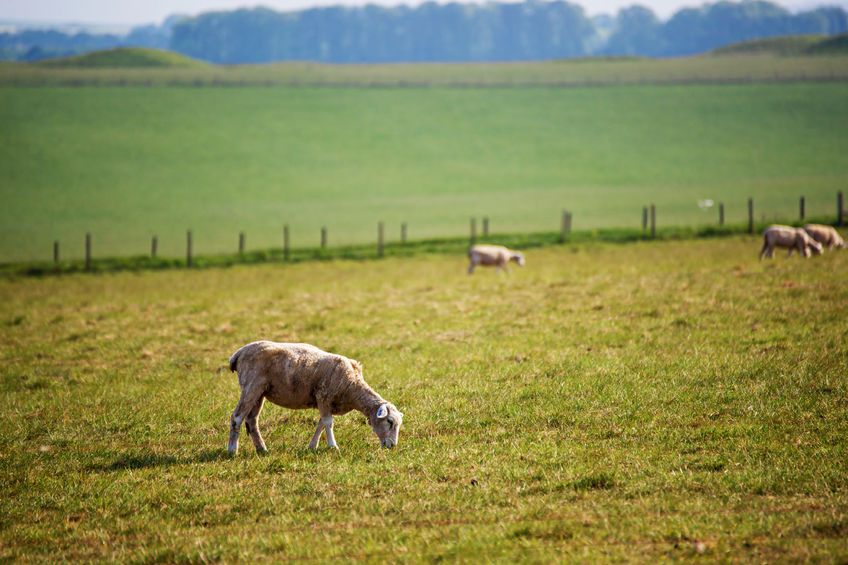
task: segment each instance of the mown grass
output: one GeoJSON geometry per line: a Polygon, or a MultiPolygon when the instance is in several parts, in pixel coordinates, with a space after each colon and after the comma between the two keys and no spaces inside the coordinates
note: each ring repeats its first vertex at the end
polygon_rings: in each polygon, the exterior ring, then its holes
{"type": "Polygon", "coordinates": [[[756,261],[759,238],[737,236],[712,240],[569,245],[528,250],[528,266],[503,277],[486,270],[468,278],[461,254],[362,262],[336,261],[189,271],[147,272],[0,280],[0,392],[5,409],[0,415],[0,558],[38,561],[73,559],[161,562],[309,559],[470,560],[512,561],[713,559],[735,561],[845,560],[848,555],[848,487],[846,483],[848,334],[848,253],[832,253],[811,260],[756,261]],[[237,383],[224,365],[233,349],[256,338],[311,342],[363,361],[368,382],[407,413],[398,449],[381,451],[361,417],[350,413],[335,424],[341,453],[305,450],[316,414],[266,406],[261,423],[271,454],[260,458],[245,447],[234,461],[224,457],[228,415],[237,398],[237,383]]]}
{"type": "Polygon", "coordinates": [[[523,233],[557,230],[563,207],[573,211],[575,230],[640,226],[642,206],[655,202],[660,226],[694,226],[717,222],[717,211],[701,212],[696,202],[707,197],[725,203],[728,222],[743,222],[748,195],[754,198],[757,221],[797,217],[798,196],[807,196],[807,215],[834,214],[837,191],[848,186],[848,83],[726,86],[653,86],[571,89],[533,88],[497,89],[380,89],[0,88],[0,258],[1,262],[52,259],[53,240],[59,240],[63,260],[82,257],[85,232],[92,232],[95,257],[137,256],[148,253],[151,236],[158,235],[161,257],[184,257],[185,231],[192,228],[197,255],[235,252],[240,231],[246,232],[249,251],[281,246],[283,224],[290,224],[293,247],[317,246],[321,226],[328,227],[330,247],[375,242],[378,222],[385,221],[388,240],[398,240],[401,222],[408,222],[410,240],[465,236],[470,217],[490,216],[493,233],[523,233]]]}

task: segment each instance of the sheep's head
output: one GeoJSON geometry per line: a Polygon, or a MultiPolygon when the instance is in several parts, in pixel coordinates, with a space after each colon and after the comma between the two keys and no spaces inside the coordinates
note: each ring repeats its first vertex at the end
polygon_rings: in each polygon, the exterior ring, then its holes
{"type": "Polygon", "coordinates": [[[525,259],[523,254],[521,253],[515,252],[511,255],[510,260],[513,261],[522,267],[525,265],[525,259]]]}
{"type": "Polygon", "coordinates": [[[392,403],[385,403],[380,405],[370,418],[370,425],[380,441],[383,448],[393,448],[398,442],[399,431],[403,420],[403,414],[392,403]]]}
{"type": "Polygon", "coordinates": [[[821,255],[823,248],[821,244],[817,241],[811,239],[808,243],[808,248],[812,253],[814,255],[821,255]]]}

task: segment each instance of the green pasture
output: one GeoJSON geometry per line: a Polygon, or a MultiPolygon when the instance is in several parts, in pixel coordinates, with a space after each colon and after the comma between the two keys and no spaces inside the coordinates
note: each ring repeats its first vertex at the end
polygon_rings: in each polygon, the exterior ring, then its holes
{"type": "Polygon", "coordinates": [[[193,229],[196,254],[235,252],[240,231],[246,231],[248,250],[282,246],[282,225],[289,223],[294,246],[317,246],[322,225],[328,228],[330,246],[375,241],[378,221],[385,221],[388,239],[398,239],[401,222],[408,222],[410,239],[466,235],[470,217],[489,216],[493,233],[557,231],[562,208],[573,211],[575,229],[640,226],[642,205],[656,203],[659,226],[717,223],[717,210],[700,211],[696,201],[708,198],[725,203],[729,223],[746,219],[746,198],[754,197],[757,221],[797,218],[797,197],[806,195],[808,215],[835,215],[836,192],[848,186],[848,83],[773,85],[647,86],[581,88],[449,89],[197,88],[0,88],[0,262],[51,259],[53,240],[60,240],[62,259],[81,256],[85,232],[92,232],[94,257],[148,254],[151,236],[158,235],[161,256],[184,256],[185,230],[193,229]]]}
{"type": "Polygon", "coordinates": [[[527,266],[504,275],[482,269],[469,278],[462,254],[175,271],[0,279],[0,534],[0,561],[52,562],[68,560],[156,563],[317,560],[517,562],[714,560],[733,562],[840,562],[848,559],[848,381],[848,252],[758,262],[758,237],[735,236],[718,240],[567,245],[527,250],[527,266]],[[244,436],[236,459],[225,457],[229,415],[238,397],[237,378],[226,369],[227,358],[238,346],[258,338],[309,342],[362,361],[366,379],[406,414],[398,448],[383,451],[358,412],[337,418],[335,429],[341,452],[306,450],[317,414],[265,405],[260,423],[271,454],[257,457],[244,436]]]}

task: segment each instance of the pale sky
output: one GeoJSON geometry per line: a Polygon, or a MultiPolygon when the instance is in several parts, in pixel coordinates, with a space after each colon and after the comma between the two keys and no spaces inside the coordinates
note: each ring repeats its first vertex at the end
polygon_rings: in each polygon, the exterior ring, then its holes
{"type": "MultiPolygon", "coordinates": [[[[407,4],[418,5],[418,1],[370,0],[267,0],[254,3],[249,0],[155,0],[135,1],[113,0],[0,0],[0,20],[13,21],[55,23],[75,23],[117,25],[132,25],[161,22],[165,17],[177,13],[193,15],[207,11],[224,10],[261,5],[280,11],[287,11],[321,5],[360,5],[371,3],[386,5],[407,4]]],[[[589,15],[604,13],[613,14],[621,7],[638,3],[649,7],[664,19],[683,6],[696,6],[702,4],[704,0],[643,0],[638,2],[633,0],[594,0],[588,1],[570,0],[583,6],[589,15]]],[[[794,11],[825,5],[839,5],[848,8],[848,0],[779,0],[778,3],[794,11]]]]}

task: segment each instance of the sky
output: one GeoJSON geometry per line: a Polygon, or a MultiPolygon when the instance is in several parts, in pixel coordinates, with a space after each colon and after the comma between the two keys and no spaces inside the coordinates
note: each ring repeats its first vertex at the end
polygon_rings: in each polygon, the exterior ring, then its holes
{"type": "MultiPolygon", "coordinates": [[[[175,13],[193,15],[208,11],[223,10],[260,5],[281,11],[287,11],[322,5],[364,5],[368,0],[269,0],[253,3],[248,0],[65,0],[0,0],[0,21],[59,23],[76,23],[110,25],[131,25],[159,23],[166,17],[175,13]]],[[[701,5],[705,0],[568,0],[583,6],[589,16],[603,13],[614,14],[619,8],[637,3],[650,7],[662,18],[666,18],[682,7],[701,5]]],[[[848,8],[848,0],[777,0],[778,3],[794,11],[816,7],[823,4],[838,5],[848,8]]],[[[370,0],[373,3],[386,5],[405,4],[416,4],[420,1],[370,0]]]]}

